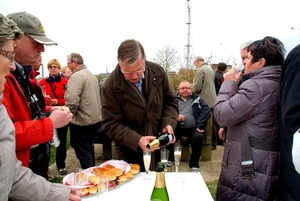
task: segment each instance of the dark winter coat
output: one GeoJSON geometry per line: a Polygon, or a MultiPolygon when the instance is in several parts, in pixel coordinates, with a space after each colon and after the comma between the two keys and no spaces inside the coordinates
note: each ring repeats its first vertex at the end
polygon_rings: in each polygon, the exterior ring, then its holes
{"type": "Polygon", "coordinates": [[[219,91],[223,82],[224,82],[223,72],[222,72],[218,70],[215,72],[215,85],[216,93],[217,95],[219,91]]]}
{"type": "Polygon", "coordinates": [[[279,160],[279,79],[281,70],[281,66],[266,66],[244,75],[245,81],[238,88],[238,84],[227,79],[222,85],[214,107],[214,114],[217,123],[222,126],[228,126],[227,139],[225,145],[221,172],[217,189],[217,200],[221,201],[234,200],[245,201],[264,200],[275,200],[278,194],[279,160]],[[241,154],[246,147],[247,142],[251,143],[246,153],[250,154],[253,165],[248,169],[242,165],[243,158],[246,154],[241,154]],[[243,171],[247,172],[243,177],[243,171]],[[248,178],[252,176],[255,178],[248,178]]]}
{"type": "Polygon", "coordinates": [[[137,145],[142,136],[154,136],[161,132],[166,125],[171,125],[175,129],[177,123],[178,111],[178,101],[174,89],[170,84],[167,76],[163,68],[152,62],[146,61],[142,89],[143,87],[143,95],[135,85],[124,78],[119,65],[117,65],[115,69],[107,78],[103,85],[101,99],[103,124],[101,128],[115,143],[118,158],[126,161],[130,163],[138,163],[143,165],[142,158],[142,149],[137,145]]]}
{"type": "Polygon", "coordinates": [[[281,130],[281,137],[280,141],[281,153],[281,161],[280,165],[281,169],[280,173],[281,179],[281,184],[280,188],[283,199],[286,200],[300,201],[300,175],[295,169],[293,162],[291,153],[292,151],[293,135],[297,130],[300,126],[300,44],[288,54],[284,63],[280,80],[280,94],[281,120],[280,124],[281,130]]]}

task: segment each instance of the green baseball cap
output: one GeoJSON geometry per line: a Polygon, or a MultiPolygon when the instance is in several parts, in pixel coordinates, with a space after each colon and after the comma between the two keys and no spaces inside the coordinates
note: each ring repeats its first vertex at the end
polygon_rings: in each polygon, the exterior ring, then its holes
{"type": "Polygon", "coordinates": [[[39,19],[35,16],[31,14],[24,12],[15,12],[17,13],[12,13],[7,15],[7,19],[8,18],[12,20],[17,24],[18,28],[26,34],[33,38],[36,41],[44,45],[57,45],[57,43],[49,38],[45,36],[45,31],[39,19]]]}

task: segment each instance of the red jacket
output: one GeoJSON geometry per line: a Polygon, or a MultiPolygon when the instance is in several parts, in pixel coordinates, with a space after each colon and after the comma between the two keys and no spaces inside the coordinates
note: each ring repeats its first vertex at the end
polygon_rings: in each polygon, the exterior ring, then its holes
{"type": "MultiPolygon", "coordinates": [[[[20,86],[14,77],[11,72],[6,78],[5,88],[4,89],[2,103],[6,108],[10,118],[14,124],[15,129],[16,145],[16,152],[17,158],[21,161],[23,166],[28,167],[30,155],[31,146],[47,142],[51,140],[53,136],[53,127],[52,122],[50,118],[46,118],[35,120],[31,120],[31,111],[29,105],[25,96],[20,86]]],[[[33,80],[29,80],[29,84],[31,89],[35,91],[34,82],[33,80]]]]}
{"type": "MultiPolygon", "coordinates": [[[[61,106],[65,105],[64,92],[65,94],[65,88],[68,82],[68,80],[64,78],[59,75],[59,78],[52,82],[52,84],[50,84],[50,82],[49,77],[43,78],[43,79],[39,81],[39,85],[45,87],[45,93],[51,97],[53,99],[57,99],[58,103],[57,105],[61,106]]],[[[49,105],[49,101],[50,102],[48,98],[45,98],[46,102],[46,105],[49,105]]]]}

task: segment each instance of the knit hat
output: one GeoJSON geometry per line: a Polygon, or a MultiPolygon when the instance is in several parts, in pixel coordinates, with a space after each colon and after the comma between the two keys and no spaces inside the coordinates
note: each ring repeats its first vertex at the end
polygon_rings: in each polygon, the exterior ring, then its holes
{"type": "Polygon", "coordinates": [[[15,12],[17,13],[12,13],[6,16],[10,19],[12,20],[17,24],[18,28],[26,34],[33,38],[36,41],[44,45],[57,45],[57,43],[50,39],[51,38],[46,37],[44,29],[39,19],[33,15],[25,12],[15,12]]]}

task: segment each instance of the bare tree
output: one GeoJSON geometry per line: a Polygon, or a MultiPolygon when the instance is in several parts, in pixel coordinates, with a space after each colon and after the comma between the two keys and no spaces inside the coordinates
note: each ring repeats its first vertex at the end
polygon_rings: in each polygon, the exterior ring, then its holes
{"type": "Polygon", "coordinates": [[[168,74],[171,70],[171,69],[177,65],[180,59],[180,56],[177,55],[178,52],[176,48],[171,47],[170,44],[166,44],[164,48],[159,50],[157,50],[156,54],[156,58],[154,58],[154,61],[161,65],[165,70],[168,74]]]}

